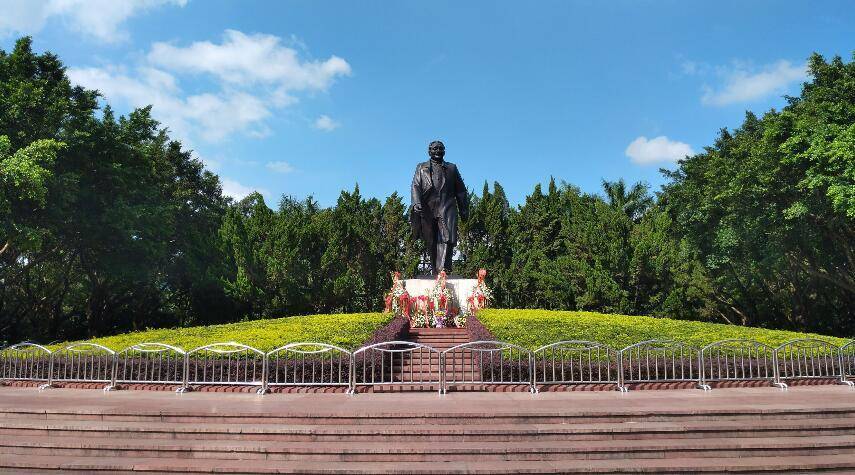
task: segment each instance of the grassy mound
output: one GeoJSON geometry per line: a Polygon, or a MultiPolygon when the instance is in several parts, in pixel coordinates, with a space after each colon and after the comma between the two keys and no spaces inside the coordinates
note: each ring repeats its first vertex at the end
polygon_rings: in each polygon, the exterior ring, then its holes
{"type": "MultiPolygon", "coordinates": [[[[792,339],[809,337],[820,338],[838,345],[846,343],[846,339],[804,333],[662,318],[605,314],[590,312],[500,309],[486,309],[479,312],[478,320],[498,339],[533,349],[543,345],[563,340],[588,340],[603,343],[617,349],[645,340],[666,339],[681,341],[699,348],[714,341],[737,338],[751,339],[773,346],[792,339]]],[[[167,343],[188,350],[212,343],[234,341],[266,351],[288,343],[303,341],[330,343],[349,349],[356,349],[370,339],[375,331],[392,321],[392,314],[364,313],[360,314],[327,314],[252,321],[229,324],[184,328],[148,330],[88,340],[118,351],[136,343],[149,342],[167,343]]],[[[65,344],[51,345],[51,349],[60,348],[65,344]]]]}
{"type": "Polygon", "coordinates": [[[731,325],[638,316],[632,316],[571,311],[485,309],[479,313],[478,318],[484,326],[492,332],[497,340],[511,342],[531,349],[562,340],[586,340],[600,342],[617,349],[645,340],[664,339],[680,341],[699,348],[715,341],[740,338],[750,339],[774,346],[793,339],[809,337],[820,338],[840,346],[849,340],[820,335],[731,325]]]}
{"type": "MultiPolygon", "coordinates": [[[[303,341],[329,343],[348,349],[355,349],[370,339],[374,331],[392,321],[392,314],[365,313],[363,314],[331,314],[303,316],[251,321],[229,324],[183,328],[147,330],[88,340],[117,351],[138,343],[149,342],[156,342],[169,344],[188,350],[213,343],[234,341],[267,351],[286,344],[303,341]]],[[[51,345],[51,349],[60,348],[66,344],[51,345]]]]}

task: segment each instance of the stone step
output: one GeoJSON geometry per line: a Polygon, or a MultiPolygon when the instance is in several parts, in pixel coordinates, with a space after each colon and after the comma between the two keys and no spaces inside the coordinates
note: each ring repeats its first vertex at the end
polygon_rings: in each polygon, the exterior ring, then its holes
{"type": "Polygon", "coordinates": [[[478,426],[431,424],[412,426],[387,424],[365,425],[288,425],[216,424],[191,424],[163,422],[123,422],[60,420],[56,421],[8,420],[0,421],[0,437],[39,436],[84,438],[187,439],[228,440],[323,441],[462,441],[587,440],[726,437],[730,438],[841,435],[855,435],[855,417],[837,420],[756,421],[749,425],[741,421],[684,422],[591,423],[583,424],[487,424],[478,426]]]}
{"type": "MultiPolygon", "coordinates": [[[[765,473],[822,471],[826,473],[850,473],[855,467],[855,458],[848,454],[818,457],[804,456],[768,457],[680,458],[618,460],[522,461],[481,462],[408,462],[405,472],[414,475],[443,474],[592,473],[692,473],[761,472],[765,473]]],[[[43,456],[18,456],[14,458],[0,458],[0,468],[10,469],[18,473],[56,473],[55,470],[84,473],[224,473],[243,474],[304,473],[349,474],[403,473],[399,462],[318,462],[182,459],[136,458],[129,457],[104,459],[92,457],[43,456]]]]}
{"type": "MultiPolygon", "coordinates": [[[[153,409],[124,410],[115,406],[107,409],[90,406],[73,409],[46,409],[0,408],[0,420],[19,419],[54,421],[58,420],[141,421],[195,423],[229,423],[265,425],[272,424],[377,424],[420,425],[428,423],[456,425],[511,424],[563,424],[660,421],[681,422],[738,421],[748,424],[758,421],[789,421],[812,420],[824,421],[855,418],[855,408],[792,409],[788,408],[773,409],[744,407],[737,409],[706,408],[700,407],[691,410],[662,408],[655,411],[616,408],[611,411],[560,411],[544,409],[536,412],[518,411],[508,412],[485,406],[483,411],[462,410],[446,411],[439,409],[406,413],[375,411],[362,411],[357,413],[316,411],[311,413],[280,411],[273,412],[236,410],[226,413],[186,410],[171,410],[167,407],[153,409]]],[[[331,395],[328,397],[341,398],[342,404],[349,403],[346,395],[331,395]]],[[[211,397],[223,397],[212,393],[211,397]]],[[[359,397],[352,399],[358,403],[359,397]]]]}
{"type": "Polygon", "coordinates": [[[822,455],[855,454],[855,435],[805,437],[758,437],[746,439],[721,438],[629,440],[566,441],[476,442],[457,441],[453,442],[389,442],[363,441],[343,443],[318,441],[298,442],[231,440],[168,440],[125,438],[59,438],[35,436],[20,436],[0,441],[0,455],[53,455],[103,457],[150,457],[234,459],[252,460],[355,461],[373,462],[384,461],[460,461],[625,459],[675,457],[708,457],[822,455]]]}

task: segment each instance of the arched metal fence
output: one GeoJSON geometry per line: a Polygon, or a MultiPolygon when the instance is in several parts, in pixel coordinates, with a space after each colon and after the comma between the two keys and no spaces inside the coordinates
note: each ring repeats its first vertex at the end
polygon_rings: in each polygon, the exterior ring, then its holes
{"type": "Polygon", "coordinates": [[[533,352],[533,370],[535,387],[546,385],[598,384],[619,384],[619,355],[617,351],[606,345],[597,342],[576,340],[562,341],[540,347],[533,352]]]}
{"type": "Polygon", "coordinates": [[[52,352],[45,347],[34,343],[25,342],[8,347],[0,352],[0,379],[24,381],[42,382],[45,387],[51,385],[51,358],[52,352]]]}
{"type": "Polygon", "coordinates": [[[505,342],[497,341],[478,341],[460,344],[442,352],[442,367],[443,377],[442,392],[446,392],[450,386],[465,385],[528,385],[530,392],[535,392],[535,387],[532,368],[533,362],[531,351],[520,346],[505,342]]]}
{"type": "Polygon", "coordinates": [[[621,350],[620,355],[619,387],[626,389],[626,384],[633,383],[662,382],[695,382],[700,386],[700,354],[699,350],[681,342],[666,340],[648,340],[631,345],[621,350]]]}
{"type": "Polygon", "coordinates": [[[377,343],[363,347],[353,352],[350,390],[354,394],[359,386],[364,386],[417,385],[423,387],[430,387],[442,392],[442,384],[441,353],[432,347],[418,343],[405,341],[392,341],[377,343]]]}
{"type": "Polygon", "coordinates": [[[855,386],[855,340],[839,347],[825,340],[806,338],[786,342],[775,348],[757,341],[736,339],[713,342],[699,350],[681,342],[662,340],[643,341],[618,350],[594,341],[560,341],[531,350],[503,341],[480,341],[464,343],[442,351],[427,345],[405,341],[379,342],[352,351],[319,341],[291,343],[267,352],[236,342],[214,343],[186,351],[178,347],[156,342],[136,344],[118,351],[93,343],[77,343],[55,350],[30,342],[20,343],[0,350],[0,382],[24,381],[49,387],[55,383],[105,383],[105,391],[122,384],[162,384],[178,386],[180,392],[207,385],[256,386],[260,394],[272,387],[297,386],[339,386],[355,393],[358,388],[398,386],[402,389],[432,389],[444,394],[449,388],[519,385],[537,393],[539,387],[587,384],[612,384],[624,392],[630,384],[664,382],[691,382],[707,390],[711,383],[734,381],[766,381],[786,390],[787,382],[800,380],[828,381],[855,386]]]}
{"type": "Polygon", "coordinates": [[[764,380],[774,385],[779,384],[774,347],[753,340],[743,339],[730,339],[709,344],[701,349],[701,374],[700,385],[708,387],[708,382],[764,380]]]}
{"type": "Polygon", "coordinates": [[[145,383],[158,384],[184,385],[186,351],[177,347],[161,343],[140,343],[124,349],[116,354],[116,366],[117,384],[145,383]]]}
{"type": "Polygon", "coordinates": [[[264,391],[270,386],[343,386],[350,387],[351,375],[351,363],[352,353],[344,348],[329,344],[309,342],[299,342],[282,346],[271,351],[266,354],[267,366],[267,378],[265,382],[264,391]]]}
{"type": "Polygon", "coordinates": [[[841,383],[853,386],[853,383],[847,380],[843,370],[843,362],[841,356],[841,348],[825,340],[810,338],[805,338],[785,342],[775,349],[777,363],[779,383],[785,386],[787,380],[822,379],[832,379],[837,380],[841,383]]]}
{"type": "Polygon", "coordinates": [[[841,356],[843,372],[843,380],[849,380],[855,378],[855,340],[853,340],[841,347],[841,356]]]}
{"type": "Polygon", "coordinates": [[[235,342],[215,343],[196,348],[186,353],[185,358],[185,373],[183,391],[189,390],[195,385],[235,385],[258,386],[262,391],[267,380],[266,373],[267,355],[262,351],[247,345],[235,342]]]}
{"type": "Polygon", "coordinates": [[[98,344],[90,343],[75,343],[58,350],[51,354],[51,361],[52,373],[51,384],[56,382],[97,383],[105,383],[104,391],[115,389],[116,382],[115,351],[98,344]]]}

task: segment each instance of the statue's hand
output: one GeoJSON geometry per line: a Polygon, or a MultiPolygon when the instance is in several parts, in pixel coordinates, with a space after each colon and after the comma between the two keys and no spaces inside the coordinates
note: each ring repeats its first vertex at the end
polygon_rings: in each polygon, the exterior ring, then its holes
{"type": "Polygon", "coordinates": [[[420,215],[422,212],[422,208],[421,204],[414,204],[413,206],[413,210],[415,213],[420,215]]]}

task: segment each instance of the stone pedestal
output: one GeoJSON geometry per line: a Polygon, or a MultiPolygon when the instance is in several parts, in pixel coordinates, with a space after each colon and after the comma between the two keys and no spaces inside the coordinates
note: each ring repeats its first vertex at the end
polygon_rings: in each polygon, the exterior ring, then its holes
{"type": "MultiPolygon", "coordinates": [[[[450,277],[446,279],[446,287],[451,290],[454,296],[454,306],[462,309],[466,303],[467,299],[471,296],[478,281],[477,279],[454,278],[450,277]]],[[[429,277],[423,278],[404,279],[404,286],[410,296],[415,297],[428,294],[435,284],[436,279],[429,277]]]]}

